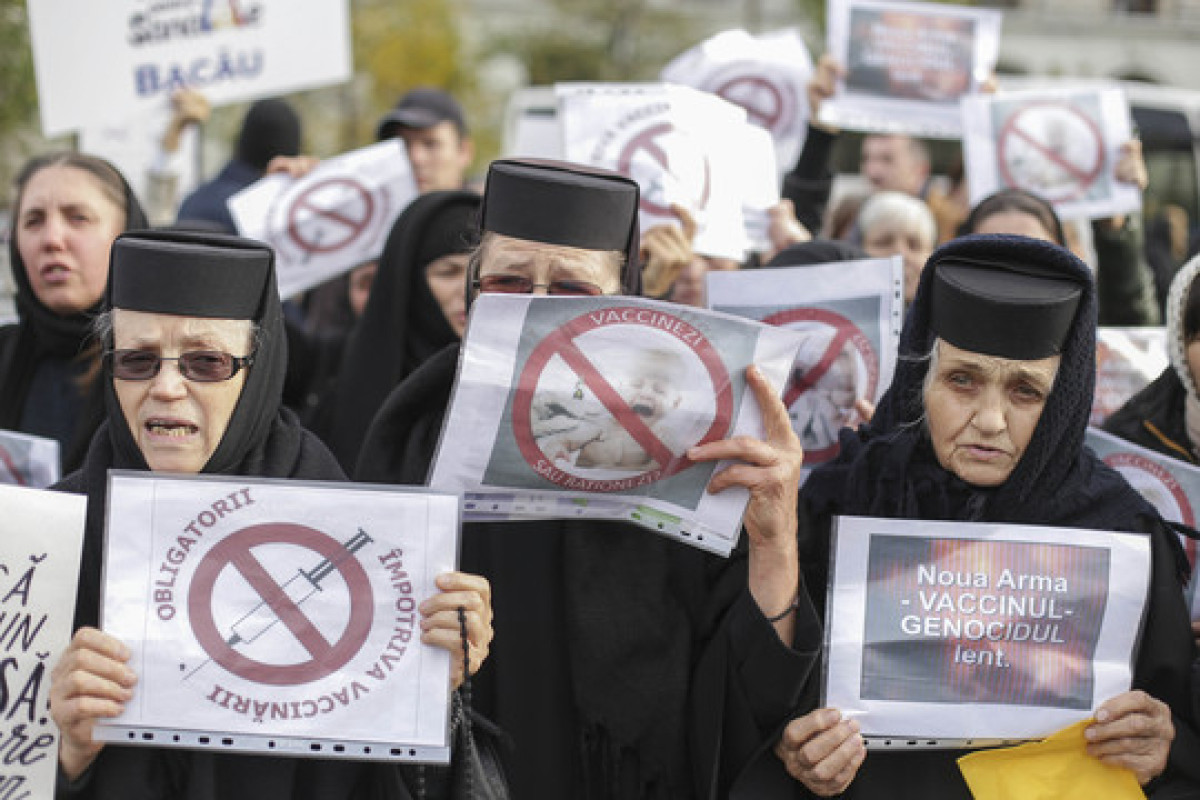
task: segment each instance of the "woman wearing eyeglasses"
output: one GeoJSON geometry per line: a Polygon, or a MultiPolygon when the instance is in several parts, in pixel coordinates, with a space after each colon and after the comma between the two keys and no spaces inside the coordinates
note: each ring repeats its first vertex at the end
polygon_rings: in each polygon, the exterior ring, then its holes
{"type": "MultiPolygon", "coordinates": [[[[82,469],[66,478],[59,488],[88,495],[87,525],[76,613],[76,635],[52,674],[51,713],[61,731],[59,797],[204,800],[320,798],[324,800],[401,799],[410,797],[411,774],[395,766],[167,749],[106,746],[92,738],[94,720],[116,716],[135,694],[137,677],[127,663],[129,651],[121,642],[97,629],[107,476],[109,468],[323,480],[345,479],[333,456],[280,405],[287,355],[271,250],[260,244],[235,237],[174,232],[147,232],[118,238],[112,248],[111,314],[103,320],[108,416],[93,440],[82,469]]],[[[422,604],[422,641],[451,650],[455,684],[461,682],[463,650],[457,608],[464,608],[472,672],[481,664],[491,638],[490,590],[485,579],[459,572],[438,577],[440,592],[422,604]]],[[[443,778],[431,772],[426,785],[429,797],[443,796],[443,778]]]]}
{"type": "Polygon", "coordinates": [[[17,176],[8,252],[16,287],[18,324],[0,329],[0,427],[58,440],[64,471],[78,468],[92,435],[103,417],[104,405],[97,376],[98,352],[89,346],[90,324],[101,308],[108,272],[109,248],[118,233],[147,226],[146,217],[123,176],[105,160],[77,153],[66,152],[43,155],[28,162],[17,176]]]}

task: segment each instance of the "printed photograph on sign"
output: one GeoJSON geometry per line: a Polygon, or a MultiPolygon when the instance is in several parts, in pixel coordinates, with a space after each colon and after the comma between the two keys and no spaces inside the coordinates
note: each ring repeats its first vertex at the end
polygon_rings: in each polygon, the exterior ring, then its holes
{"type": "Polygon", "coordinates": [[[656,491],[651,485],[670,478],[671,500],[694,511],[713,472],[713,463],[693,464],[683,454],[694,445],[728,437],[745,380],[731,375],[712,338],[723,337],[723,350],[739,361],[749,359],[755,342],[732,327],[678,312],[615,306],[564,316],[560,303],[530,306],[517,362],[520,366],[499,436],[482,480],[485,485],[553,488],[634,495],[656,491]]]}
{"type": "Polygon", "coordinates": [[[866,738],[910,737],[947,747],[1001,740],[1039,738],[1087,717],[1102,703],[1130,688],[1131,661],[1148,592],[1150,546],[1142,535],[1089,530],[982,523],[840,517],[836,522],[828,618],[824,702],[857,719],[866,738]]]}
{"type": "Polygon", "coordinates": [[[38,436],[0,429],[0,484],[6,484],[41,489],[47,488],[59,480],[61,471],[60,460],[60,444],[55,440],[38,436]]]}
{"type": "Polygon", "coordinates": [[[821,121],[853,129],[885,131],[954,139],[961,134],[958,104],[961,98],[978,92],[981,84],[994,72],[998,52],[1001,16],[997,10],[942,4],[872,0],[831,0],[827,22],[828,50],[846,70],[835,95],[821,106],[821,121]]]}
{"type": "Polygon", "coordinates": [[[421,644],[418,604],[435,591],[433,577],[453,568],[457,538],[458,498],[421,492],[403,493],[353,484],[290,483],[283,481],[173,478],[118,472],[111,474],[101,626],[131,647],[138,686],[123,715],[103,725],[102,738],[123,742],[131,731],[137,740],[162,746],[196,746],[205,736],[222,735],[224,749],[250,752],[279,750],[381,760],[445,760],[449,681],[447,653],[421,644]],[[375,711],[383,704],[394,710],[382,721],[375,711]]]}
{"type": "Polygon", "coordinates": [[[1115,180],[1115,167],[1121,145],[1132,138],[1127,104],[1120,89],[1073,89],[1017,92],[967,98],[962,105],[965,156],[972,204],[1003,188],[1020,188],[1038,195],[1052,203],[1063,218],[1111,216],[1132,211],[1141,206],[1136,186],[1115,180]]]}
{"type": "Polygon", "coordinates": [[[463,492],[465,519],[593,518],[626,520],[706,550],[727,555],[737,539],[748,493],[739,487],[712,495],[705,488],[719,464],[689,461],[685,452],[694,445],[741,435],[762,436],[762,416],[743,376],[748,365],[755,363],[774,386],[782,387],[801,341],[796,333],[713,312],[636,297],[573,298],[483,294],[474,301],[450,408],[428,483],[438,491],[463,492]]]}
{"type": "Polygon", "coordinates": [[[712,308],[798,331],[804,338],[784,388],[783,399],[805,451],[805,472],[837,456],[839,430],[864,423],[856,406],[860,400],[875,405],[891,381],[901,321],[899,290],[902,279],[902,260],[894,258],[737,272],[707,274],[709,303],[712,308]]]}

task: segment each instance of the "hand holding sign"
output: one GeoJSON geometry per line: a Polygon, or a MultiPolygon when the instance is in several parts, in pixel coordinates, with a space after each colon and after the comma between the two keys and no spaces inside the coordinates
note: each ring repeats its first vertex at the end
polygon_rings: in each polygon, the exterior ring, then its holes
{"type": "Polygon", "coordinates": [[[440,591],[420,605],[422,642],[448,651],[451,655],[451,684],[456,690],[465,678],[463,671],[463,625],[466,629],[470,675],[476,673],[488,655],[490,643],[493,637],[492,622],[491,587],[487,579],[481,576],[460,572],[449,572],[437,577],[436,584],[440,591]]]}
{"type": "Polygon", "coordinates": [[[125,703],[131,699],[136,676],[127,664],[131,652],[123,643],[111,636],[93,628],[85,627],[76,632],[63,656],[52,672],[50,698],[51,715],[62,734],[59,755],[60,764],[67,777],[74,780],[84,772],[105,746],[93,738],[93,730],[96,719],[116,717],[123,712],[125,703]]]}
{"type": "Polygon", "coordinates": [[[1096,723],[1086,728],[1084,734],[1089,743],[1087,749],[1089,754],[1108,764],[1132,770],[1143,786],[1163,772],[1166,766],[1171,744],[1175,734],[1170,708],[1163,702],[1141,691],[1129,691],[1121,694],[1102,704],[1095,714],[1096,723]]]}
{"type": "Polygon", "coordinates": [[[846,791],[866,757],[866,747],[859,733],[859,726],[854,720],[844,719],[836,709],[822,708],[791,721],[785,729],[775,751],[790,775],[814,794],[824,797],[836,796],[846,791]]]}

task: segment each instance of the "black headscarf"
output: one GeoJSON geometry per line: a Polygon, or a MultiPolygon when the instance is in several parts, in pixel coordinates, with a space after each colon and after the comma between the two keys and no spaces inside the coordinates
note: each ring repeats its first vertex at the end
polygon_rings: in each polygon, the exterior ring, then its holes
{"type": "Polygon", "coordinates": [[[864,259],[869,256],[858,246],[837,240],[823,239],[815,239],[810,241],[795,244],[779,252],[765,264],[763,268],[776,268],[824,264],[834,262],[864,259]]]}
{"type": "Polygon", "coordinates": [[[261,171],[265,171],[269,161],[277,155],[294,156],[300,152],[301,126],[299,117],[287,101],[277,98],[266,98],[255,102],[247,112],[241,128],[235,150],[236,158],[261,171]]]}
{"type": "Polygon", "coordinates": [[[901,336],[900,355],[893,381],[867,427],[841,433],[839,458],[815,470],[801,492],[814,513],[857,514],[892,518],[965,519],[1121,530],[1143,530],[1138,520],[1157,517],[1152,507],[1115,472],[1082,447],[1094,393],[1095,362],[1096,290],[1089,268],[1068,251],[1051,244],[1019,236],[975,235],[952,241],[934,252],[925,268],[901,336]],[[930,327],[931,280],[940,261],[947,258],[1020,264],[1033,261],[1079,283],[1083,290],[1076,316],[1064,342],[1056,380],[1024,454],[1007,480],[999,487],[985,489],[969,486],[937,463],[924,422],[923,385],[936,336],[930,327]]]}
{"type": "MultiPolygon", "coordinates": [[[[258,300],[258,309],[253,320],[259,329],[253,364],[248,369],[244,385],[221,441],[201,471],[208,474],[303,478],[317,480],[344,480],[344,475],[329,452],[313,435],[304,430],[291,412],[282,408],[282,393],[287,357],[282,311],[273,268],[258,300]]],[[[107,403],[107,417],[93,439],[81,470],[65,478],[59,488],[88,494],[87,526],[75,625],[96,623],[108,469],[148,470],[148,466],[129,429],[119,403],[110,373],[103,380],[107,403]]],[[[171,242],[231,243],[267,249],[258,243],[225,235],[159,231],[143,233],[141,237],[171,242]]]]}
{"type": "Polygon", "coordinates": [[[959,228],[960,235],[973,234],[988,217],[1002,213],[1020,213],[1036,218],[1051,236],[1056,244],[1066,247],[1066,238],[1064,228],[1060,219],[1052,204],[1041,196],[1027,190],[1016,188],[1008,188],[996,192],[979,201],[972,209],[959,228]]]}
{"type": "Polygon", "coordinates": [[[340,373],[334,391],[325,441],[348,471],[354,465],[369,424],[391,391],[423,362],[458,338],[430,290],[424,268],[439,257],[468,251],[475,244],[476,216],[482,198],[469,190],[427,193],[416,199],[395,222],[386,241],[368,303],[347,344],[340,373]]]}
{"type": "MultiPolygon", "coordinates": [[[[14,215],[8,243],[10,264],[16,285],[17,331],[7,358],[0,354],[0,428],[17,429],[24,411],[29,390],[40,362],[45,358],[71,359],[81,355],[89,344],[93,320],[105,307],[105,298],[83,312],[65,315],[52,311],[37,298],[30,283],[17,243],[19,218],[14,215]]],[[[18,181],[25,184],[43,169],[59,165],[87,171],[86,162],[93,161],[99,169],[108,169],[121,181],[126,231],[142,229],[149,227],[146,216],[128,183],[116,168],[102,159],[70,153],[56,153],[35,159],[26,165],[18,181]]],[[[103,394],[98,380],[81,389],[84,397],[72,440],[61,454],[64,470],[74,469],[80,464],[90,438],[104,416],[103,394]]]]}

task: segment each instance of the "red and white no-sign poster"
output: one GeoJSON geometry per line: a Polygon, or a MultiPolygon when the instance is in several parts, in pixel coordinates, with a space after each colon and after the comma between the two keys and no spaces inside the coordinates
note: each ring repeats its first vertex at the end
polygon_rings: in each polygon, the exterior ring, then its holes
{"type": "Polygon", "coordinates": [[[123,715],[100,726],[98,738],[126,743],[378,760],[448,761],[449,659],[447,652],[421,644],[418,605],[436,591],[434,578],[455,566],[459,520],[458,496],[356,484],[160,475],[115,471],[110,475],[101,626],[129,646],[138,683],[123,715]]]}

